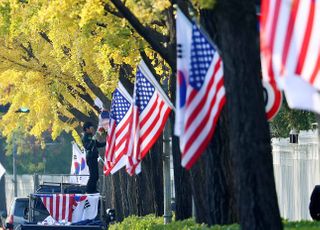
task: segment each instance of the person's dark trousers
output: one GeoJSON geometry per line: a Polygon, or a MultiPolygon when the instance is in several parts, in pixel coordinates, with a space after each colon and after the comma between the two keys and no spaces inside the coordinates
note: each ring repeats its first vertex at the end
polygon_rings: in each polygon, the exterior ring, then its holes
{"type": "Polygon", "coordinates": [[[96,193],[97,191],[97,182],[99,178],[98,163],[96,158],[87,158],[87,164],[89,168],[89,172],[90,174],[89,179],[87,183],[86,193],[96,193]]]}

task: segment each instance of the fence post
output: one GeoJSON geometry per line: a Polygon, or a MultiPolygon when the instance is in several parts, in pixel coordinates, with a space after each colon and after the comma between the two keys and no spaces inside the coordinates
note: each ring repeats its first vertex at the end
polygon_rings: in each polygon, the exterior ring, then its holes
{"type": "Polygon", "coordinates": [[[34,190],[33,188],[34,192],[35,194],[36,192],[36,191],[39,185],[39,175],[36,173],[35,172],[33,176],[34,186],[34,190]]]}

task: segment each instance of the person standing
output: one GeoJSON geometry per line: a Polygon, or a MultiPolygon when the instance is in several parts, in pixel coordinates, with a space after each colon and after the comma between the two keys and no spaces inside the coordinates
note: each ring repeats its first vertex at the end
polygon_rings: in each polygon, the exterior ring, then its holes
{"type": "Polygon", "coordinates": [[[97,182],[99,178],[98,159],[99,154],[98,152],[98,148],[103,147],[107,144],[104,142],[98,142],[96,139],[95,133],[95,129],[92,123],[90,122],[85,122],[83,126],[84,135],[82,140],[84,148],[85,148],[86,152],[86,161],[89,168],[89,175],[90,173],[89,179],[87,183],[86,192],[89,193],[97,193],[97,182]]]}

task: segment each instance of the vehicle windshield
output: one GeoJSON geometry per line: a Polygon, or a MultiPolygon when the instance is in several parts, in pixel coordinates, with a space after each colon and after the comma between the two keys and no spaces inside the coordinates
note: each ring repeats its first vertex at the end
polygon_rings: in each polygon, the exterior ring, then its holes
{"type": "Polygon", "coordinates": [[[24,215],[24,211],[28,206],[29,201],[26,199],[17,199],[13,204],[13,206],[11,210],[12,210],[11,213],[15,216],[23,217],[24,215]]]}

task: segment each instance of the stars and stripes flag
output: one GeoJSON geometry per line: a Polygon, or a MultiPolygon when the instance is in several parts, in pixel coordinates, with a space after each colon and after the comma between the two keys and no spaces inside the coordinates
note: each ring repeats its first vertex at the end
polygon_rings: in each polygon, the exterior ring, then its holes
{"type": "Polygon", "coordinates": [[[226,100],[223,75],[223,66],[222,61],[217,51],[213,45],[194,22],[190,22],[182,12],[178,8],[176,21],[177,31],[177,70],[176,111],[175,134],[180,137],[180,147],[182,155],[182,166],[189,170],[203,152],[212,138],[218,118],[226,100]]]}
{"type": "Polygon", "coordinates": [[[139,173],[140,162],[146,155],[161,134],[170,113],[174,107],[167,96],[163,91],[151,72],[143,61],[141,61],[137,69],[133,100],[134,101],[133,112],[133,117],[128,157],[127,171],[131,176],[135,173],[139,173]]]}
{"type": "Polygon", "coordinates": [[[130,136],[130,127],[132,116],[132,98],[121,83],[119,83],[117,88],[113,93],[110,115],[110,124],[108,132],[107,143],[106,147],[104,172],[106,176],[110,173],[114,173],[126,165],[126,155],[128,151],[128,144],[130,136]]]}
{"type": "Polygon", "coordinates": [[[320,113],[320,97],[317,91],[320,90],[320,1],[316,0],[263,0],[261,7],[261,18],[260,43],[263,78],[268,81],[275,82],[280,89],[284,90],[288,103],[291,108],[296,108],[309,110],[320,113]]]}
{"type": "Polygon", "coordinates": [[[44,205],[53,219],[54,219],[58,222],[71,222],[72,218],[73,206],[76,204],[75,199],[75,195],[73,194],[37,194],[38,197],[40,197],[44,205]]]}

